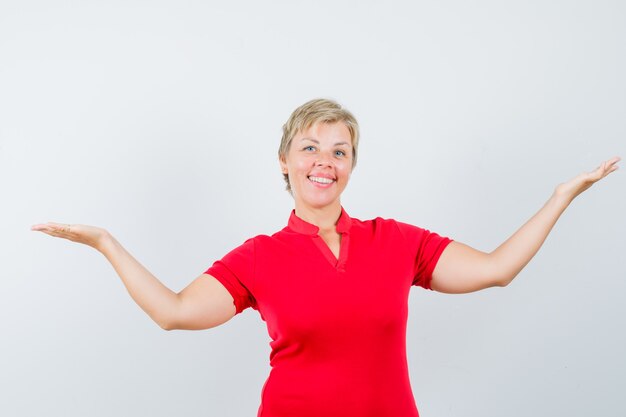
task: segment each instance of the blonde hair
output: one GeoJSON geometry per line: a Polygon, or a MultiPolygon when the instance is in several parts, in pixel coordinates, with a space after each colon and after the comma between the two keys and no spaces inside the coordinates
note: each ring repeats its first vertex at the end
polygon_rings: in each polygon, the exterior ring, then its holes
{"type": "MultiPolygon", "coordinates": [[[[359,128],[357,120],[349,111],[333,100],[325,99],[313,99],[296,108],[283,126],[283,134],[278,152],[279,160],[285,160],[290,147],[291,142],[297,133],[308,129],[313,125],[320,122],[327,123],[343,122],[350,132],[352,147],[352,168],[355,167],[357,159],[357,151],[359,140],[359,128]]],[[[291,192],[290,182],[287,174],[283,174],[286,184],[286,190],[291,192]]]]}

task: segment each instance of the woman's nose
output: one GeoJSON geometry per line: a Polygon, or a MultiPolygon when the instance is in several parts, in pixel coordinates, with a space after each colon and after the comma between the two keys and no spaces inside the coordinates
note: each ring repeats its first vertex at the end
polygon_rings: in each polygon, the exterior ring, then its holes
{"type": "Polygon", "coordinates": [[[319,157],[316,162],[316,166],[331,166],[331,162],[329,158],[319,157]]]}
{"type": "Polygon", "coordinates": [[[330,155],[326,152],[323,152],[318,155],[316,162],[317,167],[318,166],[330,166],[332,163],[332,159],[330,155]]]}

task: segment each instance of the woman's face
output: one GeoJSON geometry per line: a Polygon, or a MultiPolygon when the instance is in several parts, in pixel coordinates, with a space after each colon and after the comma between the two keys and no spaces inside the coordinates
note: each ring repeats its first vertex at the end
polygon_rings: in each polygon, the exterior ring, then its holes
{"type": "Polygon", "coordinates": [[[350,132],[343,122],[328,123],[320,122],[313,125],[308,129],[297,134],[292,140],[285,158],[280,161],[282,172],[288,175],[292,191],[296,204],[296,208],[308,208],[317,209],[333,205],[340,206],[340,196],[347,184],[351,174],[353,154],[350,132]]]}

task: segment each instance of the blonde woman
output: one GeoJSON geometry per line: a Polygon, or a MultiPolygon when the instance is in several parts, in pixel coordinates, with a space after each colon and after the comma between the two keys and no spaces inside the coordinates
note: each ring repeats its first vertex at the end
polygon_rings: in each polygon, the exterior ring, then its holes
{"type": "Polygon", "coordinates": [[[445,293],[467,293],[495,286],[506,286],[536,254],[559,217],[575,197],[618,168],[619,156],[610,159],[591,172],[583,173],[556,187],[553,194],[541,209],[513,235],[492,252],[486,253],[423,228],[390,219],[359,220],[349,216],[339,201],[357,161],[359,127],[353,115],[334,101],[318,98],[304,104],[294,111],[284,126],[278,155],[281,170],[294,200],[294,207],[284,228],[274,234],[253,237],[224,256],[179,293],[170,290],[128,253],[118,241],[104,229],[87,225],[50,223],[35,225],[31,229],[94,247],[110,261],[134,300],[163,329],[207,329],[223,324],[248,307],[257,310],[266,323],[271,337],[270,374],[263,388],[258,417],[326,417],[369,416],[418,417],[418,412],[410,385],[406,354],[406,331],[409,289],[414,285],[445,293]]]}

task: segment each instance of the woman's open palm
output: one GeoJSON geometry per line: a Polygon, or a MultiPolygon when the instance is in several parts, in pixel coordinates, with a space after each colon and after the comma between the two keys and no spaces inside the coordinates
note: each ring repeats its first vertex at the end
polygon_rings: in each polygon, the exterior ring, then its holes
{"type": "Polygon", "coordinates": [[[596,182],[602,179],[619,168],[616,164],[622,159],[616,156],[604,162],[594,170],[590,172],[586,172],[582,173],[568,181],[559,185],[556,189],[556,192],[560,194],[565,195],[572,199],[591,187],[596,182]]]}
{"type": "Polygon", "coordinates": [[[31,228],[32,231],[40,231],[54,237],[58,237],[63,238],[90,246],[98,250],[100,244],[107,233],[107,230],[101,228],[87,225],[75,224],[64,224],[52,222],[34,225],[31,228]]]}

